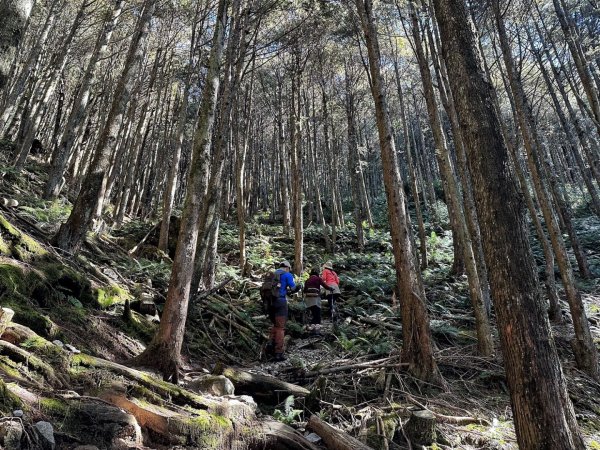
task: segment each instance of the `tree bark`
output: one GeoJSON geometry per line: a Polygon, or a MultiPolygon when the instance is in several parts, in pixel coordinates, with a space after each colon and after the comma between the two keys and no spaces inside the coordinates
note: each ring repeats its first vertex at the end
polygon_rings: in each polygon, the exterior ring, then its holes
{"type": "Polygon", "coordinates": [[[62,225],[54,238],[55,245],[64,250],[74,252],[80,245],[90,227],[96,211],[103,200],[107,182],[106,175],[117,138],[121,120],[129,102],[132,88],[135,81],[134,74],[138,67],[142,57],[142,42],[148,33],[149,23],[158,0],[146,0],[142,14],[137,23],[124,64],[124,68],[116,87],[110,111],[97,141],[94,152],[94,156],[86,178],[67,222],[62,225]]]}
{"type": "Polygon", "coordinates": [[[440,30],[444,58],[469,160],[469,170],[472,178],[477,212],[482,223],[495,226],[481,226],[483,246],[489,270],[491,292],[494,299],[513,411],[517,438],[521,449],[583,449],[584,445],[568,394],[545,310],[539,294],[532,252],[529,246],[523,203],[517,191],[515,181],[509,167],[508,154],[500,129],[500,119],[492,106],[495,93],[484,71],[465,0],[434,0],[435,14],[440,30]]]}
{"type": "Polygon", "coordinates": [[[409,363],[409,371],[420,379],[443,383],[433,356],[433,347],[429,325],[424,288],[415,261],[410,223],[410,219],[406,213],[406,203],[396,156],[396,151],[388,111],[387,103],[380,66],[380,55],[376,29],[373,21],[372,0],[355,0],[368,49],[370,73],[372,81],[371,90],[375,102],[377,125],[379,135],[384,181],[389,213],[390,227],[398,287],[401,295],[403,334],[403,361],[409,363]]]}
{"type": "Polygon", "coordinates": [[[219,90],[220,63],[223,51],[225,30],[227,22],[227,0],[219,0],[206,81],[202,95],[197,128],[195,134],[192,160],[188,177],[188,188],[185,199],[179,235],[167,297],[159,329],[149,346],[135,361],[139,365],[150,365],[161,371],[165,379],[178,380],[181,350],[183,342],[190,292],[190,286],[194,270],[193,265],[198,235],[198,222],[200,213],[202,192],[198,192],[208,175],[212,131],[216,107],[217,94],[219,90]]]}
{"type": "Polygon", "coordinates": [[[471,302],[476,320],[476,328],[479,353],[485,356],[491,355],[494,349],[489,320],[484,300],[480,279],[477,269],[473,243],[467,225],[462,196],[459,190],[449,150],[446,141],[435,99],[435,95],[429,66],[424,54],[418,21],[412,3],[410,13],[412,24],[412,32],[423,85],[428,112],[436,146],[436,154],[439,166],[447,188],[446,193],[446,198],[449,208],[453,209],[457,232],[456,237],[461,241],[459,247],[462,251],[467,277],[471,302]]]}
{"type": "Polygon", "coordinates": [[[16,56],[17,50],[22,40],[27,22],[33,7],[33,0],[10,0],[0,2],[0,92],[6,87],[11,69],[12,63],[16,56]]]}
{"type": "Polygon", "coordinates": [[[544,174],[543,151],[533,119],[531,108],[515,69],[498,0],[494,0],[492,4],[504,61],[508,74],[508,80],[515,104],[516,116],[527,152],[527,160],[533,183],[536,190],[544,218],[560,270],[567,299],[570,307],[575,333],[575,338],[571,342],[578,367],[595,377],[598,377],[598,354],[590,332],[589,326],[580,294],[576,287],[573,274],[562,237],[542,176],[544,174]]]}

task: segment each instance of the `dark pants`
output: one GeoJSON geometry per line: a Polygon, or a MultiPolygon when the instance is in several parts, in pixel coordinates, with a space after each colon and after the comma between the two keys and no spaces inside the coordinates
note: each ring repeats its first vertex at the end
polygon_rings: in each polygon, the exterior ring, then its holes
{"type": "Polygon", "coordinates": [[[312,325],[321,324],[321,307],[317,306],[318,305],[314,305],[308,308],[311,312],[311,323],[312,325]]]}
{"type": "Polygon", "coordinates": [[[340,296],[340,294],[336,293],[332,294],[328,294],[327,297],[328,302],[331,316],[333,317],[336,303],[340,296]]]}
{"type": "Polygon", "coordinates": [[[273,325],[270,330],[270,338],[274,343],[275,353],[284,353],[284,341],[285,327],[288,315],[288,307],[286,299],[276,299],[271,306],[269,313],[269,316],[273,325]]]}

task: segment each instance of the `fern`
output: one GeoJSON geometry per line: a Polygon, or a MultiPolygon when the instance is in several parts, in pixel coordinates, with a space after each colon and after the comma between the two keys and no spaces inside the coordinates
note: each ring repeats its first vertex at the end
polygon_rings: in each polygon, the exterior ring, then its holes
{"type": "Polygon", "coordinates": [[[299,418],[303,411],[298,409],[293,408],[295,400],[293,395],[289,395],[285,400],[283,406],[283,411],[276,408],[272,416],[277,420],[290,426],[297,418],[299,418]]]}

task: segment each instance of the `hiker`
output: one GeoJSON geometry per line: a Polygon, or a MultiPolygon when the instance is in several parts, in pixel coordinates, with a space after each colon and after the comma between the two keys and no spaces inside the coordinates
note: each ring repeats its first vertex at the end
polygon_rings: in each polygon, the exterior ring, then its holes
{"type": "Polygon", "coordinates": [[[311,312],[311,322],[308,328],[311,335],[320,335],[321,319],[321,286],[327,290],[331,290],[334,288],[326,284],[320,276],[318,268],[313,268],[308,279],[305,283],[303,291],[305,296],[305,302],[307,307],[311,312]]]}
{"type": "Polygon", "coordinates": [[[273,277],[272,288],[274,294],[271,303],[269,314],[272,324],[270,331],[270,337],[271,341],[267,344],[267,354],[273,348],[275,355],[275,361],[282,361],[286,359],[284,353],[284,339],[285,327],[288,315],[288,303],[287,294],[298,292],[301,288],[300,283],[297,286],[290,271],[292,267],[288,261],[283,261],[275,272],[273,277]]]}
{"type": "Polygon", "coordinates": [[[335,307],[336,309],[336,303],[340,296],[341,292],[339,286],[339,277],[333,269],[333,265],[332,261],[327,261],[323,266],[321,276],[321,278],[325,284],[329,286],[329,293],[327,296],[331,317],[332,322],[334,322],[336,318],[335,307]]]}

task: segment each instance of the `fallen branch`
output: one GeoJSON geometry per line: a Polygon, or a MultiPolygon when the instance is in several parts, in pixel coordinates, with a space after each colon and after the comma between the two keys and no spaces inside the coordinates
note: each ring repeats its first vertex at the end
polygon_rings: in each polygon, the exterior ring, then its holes
{"type": "Polygon", "coordinates": [[[372,448],[361,442],[357,439],[337,429],[323,421],[313,414],[307,423],[307,427],[312,430],[322,438],[328,449],[333,450],[372,450],[372,448]]]}
{"type": "Polygon", "coordinates": [[[157,229],[161,222],[159,222],[155,225],[154,225],[142,239],[140,242],[127,252],[130,256],[134,255],[137,250],[142,246],[151,234],[157,229]]]}
{"type": "Polygon", "coordinates": [[[383,327],[396,331],[402,331],[402,326],[398,325],[391,324],[384,321],[377,320],[366,316],[357,316],[357,319],[362,322],[368,323],[369,324],[383,327]]]}
{"type": "Polygon", "coordinates": [[[439,422],[450,424],[462,425],[477,424],[482,425],[491,426],[491,423],[486,419],[468,416],[449,416],[442,414],[436,412],[431,410],[411,396],[409,394],[405,393],[407,400],[414,404],[420,408],[431,412],[439,422]]]}
{"type": "Polygon", "coordinates": [[[57,375],[52,367],[36,356],[26,350],[16,346],[6,341],[0,340],[0,355],[7,355],[11,360],[23,364],[32,370],[38,373],[51,385],[58,388],[62,388],[66,385],[68,385],[67,381],[61,375],[57,375]]]}
{"type": "Polygon", "coordinates": [[[196,301],[204,298],[209,296],[214,293],[217,292],[233,280],[233,277],[229,277],[224,280],[215,286],[210,289],[203,291],[199,292],[194,296],[193,301],[196,301]]]}
{"type": "Polygon", "coordinates": [[[218,412],[226,417],[232,414],[236,415],[236,411],[230,412],[228,406],[240,406],[224,400],[210,399],[199,395],[182,388],[174,384],[157,379],[152,376],[148,373],[127,367],[117,363],[81,353],[72,357],[72,366],[81,366],[85,367],[106,369],[116,374],[121,375],[130,380],[151,390],[164,397],[171,398],[174,403],[183,405],[188,404],[194,408],[207,410],[210,412],[218,412]]]}
{"type": "Polygon", "coordinates": [[[315,377],[321,375],[328,374],[345,371],[358,369],[375,368],[388,368],[392,367],[396,368],[401,367],[408,367],[409,363],[402,363],[400,362],[383,364],[383,362],[389,361],[397,357],[392,357],[390,358],[386,358],[374,361],[369,361],[361,363],[326,368],[318,370],[307,372],[301,375],[304,377],[315,377]]]}

